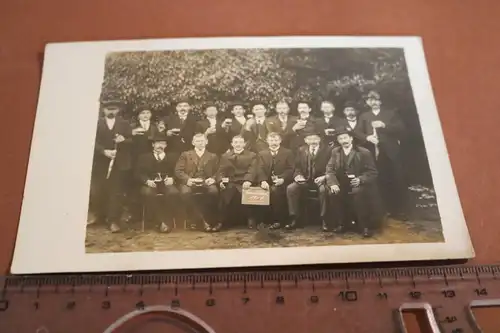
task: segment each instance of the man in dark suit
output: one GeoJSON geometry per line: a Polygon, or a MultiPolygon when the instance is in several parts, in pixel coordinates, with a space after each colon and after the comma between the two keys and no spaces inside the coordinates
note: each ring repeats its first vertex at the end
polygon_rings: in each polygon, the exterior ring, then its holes
{"type": "Polygon", "coordinates": [[[207,151],[206,146],[208,142],[204,134],[199,133],[194,135],[192,142],[194,149],[182,153],[177,162],[175,168],[175,175],[179,182],[179,187],[181,196],[186,206],[187,214],[188,218],[197,222],[201,219],[204,221],[204,227],[207,232],[212,231],[212,229],[220,229],[220,223],[217,210],[219,193],[216,184],[216,175],[218,168],[218,159],[216,155],[207,151]]]}
{"type": "Polygon", "coordinates": [[[338,128],[341,123],[341,119],[340,119],[334,115],[335,108],[333,102],[326,100],[322,102],[320,107],[322,114],[322,116],[315,119],[315,131],[319,132],[322,136],[322,142],[331,146],[335,145],[335,129],[338,128]]]}
{"type": "Polygon", "coordinates": [[[229,104],[229,108],[233,118],[226,118],[231,120],[230,124],[229,137],[229,142],[231,142],[232,138],[237,135],[242,135],[243,129],[245,125],[247,120],[245,108],[247,106],[242,102],[235,101],[229,104]]]}
{"type": "Polygon", "coordinates": [[[326,169],[326,181],[331,193],[331,205],[333,216],[333,222],[328,227],[332,226],[334,232],[339,233],[343,231],[343,227],[347,224],[356,223],[362,233],[363,237],[371,237],[374,229],[378,224],[381,218],[379,198],[377,187],[377,170],[371,153],[367,148],[353,146],[353,137],[351,128],[348,128],[337,132],[337,137],[340,147],[335,147],[332,151],[331,157],[326,169]]]}
{"type": "Polygon", "coordinates": [[[174,168],[176,161],[176,155],[166,153],[165,150],[167,146],[167,137],[161,133],[157,133],[149,139],[153,149],[148,153],[143,154],[139,157],[135,173],[136,178],[141,185],[140,191],[148,212],[153,216],[155,223],[159,228],[159,232],[169,232],[173,226],[174,211],[178,204],[179,191],[174,185],[174,168]]]}
{"type": "MultiPolygon", "coordinates": [[[[344,118],[340,118],[339,122],[337,127],[341,129],[349,129],[354,139],[354,144],[358,146],[365,144],[364,140],[364,136],[361,127],[361,123],[358,119],[359,112],[360,106],[356,101],[347,101],[344,105],[344,111],[343,109],[344,118]]],[[[336,139],[335,145],[339,145],[336,139]]]]}
{"type": "Polygon", "coordinates": [[[192,143],[192,139],[196,131],[197,120],[198,120],[196,116],[190,112],[191,106],[187,100],[181,99],[176,104],[176,112],[164,118],[165,132],[168,138],[169,152],[180,154],[185,151],[191,150],[193,148],[192,143]]]}
{"type": "Polygon", "coordinates": [[[123,107],[123,103],[119,101],[111,101],[102,102],[102,111],[105,116],[98,120],[95,144],[92,174],[92,181],[90,203],[92,210],[96,215],[97,221],[106,221],[109,225],[112,232],[120,232],[120,221],[123,207],[124,184],[127,173],[131,168],[131,156],[130,152],[131,134],[131,129],[129,123],[118,116],[118,114],[123,107]]]}
{"type": "Polygon", "coordinates": [[[253,103],[252,109],[253,117],[247,120],[247,121],[243,127],[242,134],[244,137],[250,151],[257,153],[262,150],[267,149],[267,144],[266,139],[267,135],[270,131],[268,122],[266,117],[267,113],[267,110],[264,103],[260,102],[253,103]]]}
{"type": "Polygon", "coordinates": [[[228,223],[228,212],[232,203],[238,204],[240,210],[247,220],[249,229],[256,228],[256,207],[241,205],[242,190],[247,189],[251,186],[256,184],[258,179],[258,158],[255,153],[245,149],[246,143],[243,136],[238,135],[233,137],[231,142],[232,148],[231,150],[222,155],[217,180],[221,189],[220,198],[220,212],[225,215],[223,221],[226,226],[228,223]]]}
{"type": "Polygon", "coordinates": [[[266,190],[270,190],[270,219],[272,222],[270,226],[271,229],[279,229],[284,222],[287,216],[286,187],[293,181],[294,161],[292,152],[288,149],[281,147],[281,137],[278,133],[270,132],[267,137],[268,149],[264,150],[259,153],[260,161],[260,171],[259,178],[261,187],[266,190]]]}
{"type": "Polygon", "coordinates": [[[396,111],[387,109],[381,107],[382,103],[379,94],[374,91],[370,91],[366,96],[366,104],[370,107],[370,111],[361,114],[358,121],[360,128],[359,134],[366,143],[366,147],[373,153],[379,174],[379,185],[384,198],[386,207],[393,218],[400,220],[407,220],[406,214],[408,190],[404,178],[400,154],[400,141],[405,131],[405,127],[399,115],[396,111]]]}
{"type": "Polygon", "coordinates": [[[327,229],[326,219],[327,201],[326,176],[325,177],[326,166],[330,158],[331,152],[331,148],[327,145],[321,143],[321,137],[320,133],[312,131],[304,134],[306,145],[300,148],[295,157],[295,162],[294,181],[287,188],[287,197],[289,213],[291,221],[285,228],[288,229],[293,229],[297,226],[300,209],[300,201],[302,194],[310,188],[314,188],[318,190],[318,195],[320,207],[320,215],[322,222],[323,230],[327,229]]]}
{"type": "Polygon", "coordinates": [[[277,115],[269,117],[267,120],[268,126],[270,132],[278,133],[281,137],[281,146],[285,148],[290,148],[290,146],[292,139],[295,135],[295,133],[292,128],[295,124],[297,120],[297,117],[289,115],[290,109],[288,102],[284,101],[279,101],[276,105],[276,111],[277,115]]]}
{"type": "Polygon", "coordinates": [[[290,143],[290,148],[294,152],[299,148],[305,146],[305,141],[304,141],[306,133],[308,133],[315,130],[315,121],[311,114],[311,110],[310,103],[306,101],[299,101],[297,104],[297,109],[299,116],[296,121],[292,128],[294,135],[291,136],[290,143]]]}
{"type": "Polygon", "coordinates": [[[218,117],[218,112],[217,107],[213,104],[208,104],[205,108],[205,119],[199,120],[197,124],[196,132],[205,134],[208,140],[208,143],[206,149],[210,152],[220,156],[229,149],[230,124],[233,122],[226,119],[223,120],[218,117]]]}

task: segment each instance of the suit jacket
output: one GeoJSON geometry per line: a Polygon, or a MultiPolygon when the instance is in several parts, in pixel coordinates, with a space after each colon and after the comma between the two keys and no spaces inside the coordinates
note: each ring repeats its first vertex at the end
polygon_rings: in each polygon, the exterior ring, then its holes
{"type": "Polygon", "coordinates": [[[295,124],[297,120],[297,117],[288,115],[286,125],[285,123],[284,129],[282,123],[278,115],[270,117],[267,119],[269,131],[272,132],[276,132],[280,134],[282,138],[281,146],[286,148],[290,148],[292,138],[296,135],[292,128],[295,124]]]}
{"type": "Polygon", "coordinates": [[[233,117],[232,119],[232,123],[230,129],[230,136],[229,138],[231,141],[232,137],[233,137],[237,135],[242,135],[243,133],[243,129],[244,125],[243,125],[237,120],[233,117]]]}
{"type": "Polygon", "coordinates": [[[117,170],[125,171],[131,169],[131,155],[130,151],[131,135],[131,128],[128,122],[118,116],[115,120],[115,124],[111,130],[107,127],[106,121],[103,117],[98,120],[95,140],[93,166],[93,173],[101,177],[105,177],[108,171],[109,164],[111,160],[104,155],[104,150],[111,150],[115,149],[115,145],[114,141],[115,135],[122,135],[126,140],[116,145],[117,152],[113,166],[117,170]]]}
{"type": "MultiPolygon", "coordinates": [[[[382,109],[378,115],[374,115],[372,111],[365,112],[359,116],[358,122],[360,127],[358,133],[362,139],[366,142],[366,137],[373,134],[373,128],[371,124],[372,121],[379,120],[385,123],[386,127],[377,129],[377,133],[379,141],[379,148],[381,152],[385,152],[388,157],[392,159],[396,159],[399,153],[400,147],[400,140],[405,130],[405,127],[398,113],[394,110],[382,109]]],[[[365,146],[371,150],[374,150],[374,145],[368,142],[367,142],[365,146]]]]}
{"type": "MultiPolygon", "coordinates": [[[[304,143],[305,134],[313,130],[315,130],[315,120],[311,115],[307,120],[305,128],[297,131],[292,135],[291,136],[290,145],[290,149],[294,152],[298,149],[303,146],[306,146],[305,141],[304,143]]],[[[300,118],[295,118],[295,123],[291,126],[293,127],[299,119],[300,118]]]]}
{"type": "MultiPolygon", "coordinates": [[[[206,148],[208,151],[218,155],[225,153],[230,147],[229,140],[230,134],[229,130],[227,130],[221,127],[223,119],[217,119],[216,124],[216,132],[212,134],[207,135],[208,143],[206,148]]],[[[197,122],[196,132],[203,133],[210,127],[210,123],[207,119],[203,119],[197,122]]]]}
{"type": "Polygon", "coordinates": [[[266,135],[272,131],[267,117],[261,127],[260,137],[258,132],[257,123],[255,122],[251,125],[249,131],[243,125],[242,134],[246,140],[248,149],[256,153],[267,148],[266,135]]]}
{"type": "Polygon", "coordinates": [[[258,157],[256,153],[249,151],[245,149],[242,153],[236,155],[232,149],[222,155],[217,176],[218,183],[225,177],[229,178],[229,182],[240,184],[247,181],[254,183],[258,180],[258,157]]]}
{"type": "Polygon", "coordinates": [[[332,150],[331,157],[326,168],[327,182],[328,186],[339,185],[340,172],[346,172],[345,166],[343,162],[347,164],[349,171],[355,174],[361,180],[361,186],[375,183],[378,173],[371,152],[366,148],[354,146],[351,152],[348,156],[345,156],[342,147],[336,147],[332,150]]]}
{"type": "MultiPolygon", "coordinates": [[[[331,148],[325,144],[321,144],[315,157],[313,161],[313,178],[316,178],[320,176],[324,176],[326,171],[326,166],[330,159],[331,153],[331,148]]],[[[294,178],[299,175],[301,175],[308,180],[308,162],[310,154],[308,145],[307,145],[300,148],[297,153],[295,157],[295,167],[293,179],[294,178]]]]}
{"type": "Polygon", "coordinates": [[[259,181],[268,181],[272,176],[272,171],[274,171],[274,175],[280,178],[284,179],[285,184],[290,184],[293,180],[294,164],[294,160],[292,152],[288,149],[280,147],[276,156],[273,164],[273,157],[269,149],[261,151],[259,154],[260,160],[260,166],[259,181]]]}
{"type": "Polygon", "coordinates": [[[197,120],[197,116],[191,113],[189,113],[185,121],[181,125],[181,121],[177,113],[173,113],[166,117],[164,119],[166,130],[170,130],[175,128],[179,128],[181,130],[179,134],[168,137],[168,151],[175,152],[179,153],[193,149],[192,142],[193,137],[196,132],[197,120]]]}
{"type": "Polygon", "coordinates": [[[337,142],[336,141],[336,137],[333,135],[326,135],[325,130],[328,129],[337,129],[341,126],[343,125],[342,120],[342,119],[335,116],[331,117],[327,123],[325,119],[322,115],[322,117],[318,117],[314,119],[314,129],[321,134],[322,141],[328,144],[337,142]]]}
{"type": "Polygon", "coordinates": [[[194,149],[182,153],[179,158],[175,166],[175,173],[176,177],[180,182],[181,184],[185,184],[189,178],[195,178],[199,177],[205,179],[215,177],[218,167],[218,157],[214,154],[206,150],[200,159],[194,149]]]}
{"type": "MultiPolygon", "coordinates": [[[[152,148],[152,144],[150,140],[153,137],[158,133],[158,128],[154,121],[150,121],[150,125],[148,130],[141,135],[132,135],[132,157],[135,162],[144,154],[151,152],[152,148]]],[[[140,121],[131,125],[132,129],[136,128],[141,127],[140,121]]]]}
{"type": "Polygon", "coordinates": [[[158,161],[154,156],[153,152],[149,152],[141,155],[138,159],[137,165],[135,171],[134,170],[135,177],[142,185],[148,180],[154,180],[159,172],[163,178],[167,177],[174,177],[174,172],[176,161],[177,154],[167,153],[162,161],[158,161]]]}
{"type": "MultiPolygon", "coordinates": [[[[362,134],[361,125],[361,123],[358,116],[358,118],[356,124],[354,128],[350,125],[346,118],[338,118],[338,127],[341,128],[350,128],[354,138],[355,142],[355,144],[359,145],[363,145],[365,142],[365,138],[366,136],[362,134]]],[[[338,143],[337,143],[335,139],[335,146],[339,146],[338,143]]]]}

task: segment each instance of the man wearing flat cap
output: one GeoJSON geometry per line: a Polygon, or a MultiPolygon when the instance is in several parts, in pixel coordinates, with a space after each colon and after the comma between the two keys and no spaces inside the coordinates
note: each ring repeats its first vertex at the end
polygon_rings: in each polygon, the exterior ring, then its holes
{"type": "Polygon", "coordinates": [[[358,120],[360,128],[361,137],[365,142],[366,147],[373,153],[379,174],[379,185],[385,202],[385,207],[393,218],[400,220],[407,220],[406,211],[408,191],[404,178],[402,164],[400,154],[400,141],[404,134],[405,130],[404,124],[397,111],[383,108],[381,98],[379,93],[372,90],[365,97],[365,102],[371,110],[360,115],[358,120]]]}
{"type": "Polygon", "coordinates": [[[140,191],[145,207],[146,216],[150,216],[156,226],[160,232],[169,232],[173,226],[173,219],[175,215],[175,209],[179,203],[179,191],[174,185],[174,171],[177,155],[166,152],[167,142],[167,138],[165,134],[156,132],[154,135],[150,136],[148,140],[153,149],[150,152],[142,154],[139,158],[135,172],[135,177],[141,185],[140,191]]]}
{"type": "Polygon", "coordinates": [[[371,152],[366,148],[355,146],[353,142],[353,131],[348,127],[337,129],[336,138],[340,146],[333,148],[330,159],[326,168],[326,182],[331,194],[330,198],[332,217],[332,221],[327,222],[327,228],[341,234],[346,226],[356,225],[363,237],[371,237],[374,230],[381,218],[379,196],[377,186],[377,170],[371,152]]]}
{"type": "Polygon", "coordinates": [[[267,149],[267,144],[266,140],[267,134],[271,131],[266,117],[267,113],[266,104],[260,101],[252,103],[252,109],[253,117],[247,120],[247,121],[243,127],[242,135],[243,135],[247,143],[249,150],[257,154],[261,151],[267,149]]]}
{"type": "Polygon", "coordinates": [[[325,144],[332,145],[335,143],[335,129],[338,128],[341,121],[339,118],[334,115],[335,107],[333,102],[329,100],[322,101],[320,106],[321,116],[315,119],[315,130],[322,134],[322,140],[325,144]]]}
{"type": "Polygon", "coordinates": [[[292,128],[294,134],[291,138],[290,147],[291,151],[295,151],[299,148],[305,145],[305,134],[315,130],[315,121],[311,114],[312,108],[311,110],[310,102],[305,100],[301,100],[297,102],[297,111],[299,115],[295,123],[292,128]]]}
{"type": "Polygon", "coordinates": [[[129,123],[118,116],[119,112],[123,109],[124,105],[121,101],[113,99],[102,101],[101,105],[103,116],[98,121],[97,128],[92,172],[91,201],[90,203],[96,215],[97,221],[107,222],[112,232],[116,232],[120,231],[120,222],[122,211],[124,189],[127,172],[131,169],[132,164],[130,151],[131,135],[131,129],[129,123]]]}
{"type": "Polygon", "coordinates": [[[182,152],[190,150],[193,148],[192,143],[192,139],[196,131],[197,121],[197,117],[191,113],[191,107],[188,99],[179,99],[174,103],[175,107],[175,112],[164,118],[165,132],[168,138],[169,151],[177,153],[179,156],[182,152]]]}
{"type": "Polygon", "coordinates": [[[204,112],[205,118],[197,122],[196,132],[205,134],[207,138],[208,142],[206,150],[219,156],[228,150],[230,146],[229,144],[230,126],[232,122],[229,121],[220,117],[216,105],[213,103],[207,103],[204,108],[204,112]]]}
{"type": "Polygon", "coordinates": [[[308,189],[317,189],[320,207],[320,217],[322,221],[322,227],[326,231],[327,194],[325,173],[327,164],[330,158],[331,148],[327,145],[321,142],[321,134],[311,129],[310,131],[303,133],[305,142],[305,145],[299,148],[295,155],[295,168],[293,176],[293,182],[287,187],[286,192],[290,219],[290,223],[285,226],[285,229],[291,230],[296,228],[299,222],[301,207],[301,199],[308,189]]]}

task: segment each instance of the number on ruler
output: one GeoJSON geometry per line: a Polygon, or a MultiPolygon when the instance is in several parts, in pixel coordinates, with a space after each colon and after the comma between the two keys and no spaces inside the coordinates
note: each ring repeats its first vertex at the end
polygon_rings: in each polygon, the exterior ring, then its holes
{"type": "Polygon", "coordinates": [[[452,330],[452,333],[462,333],[465,331],[461,328],[456,328],[452,330]]]}
{"type": "Polygon", "coordinates": [[[40,306],[39,302],[37,301],[36,300],[33,304],[35,310],[38,310],[40,306]]]}
{"type": "Polygon", "coordinates": [[[445,317],[444,321],[447,323],[452,323],[456,321],[457,321],[457,317],[455,316],[448,316],[446,317],[445,317]]]}
{"type": "Polygon", "coordinates": [[[488,294],[487,290],[484,288],[480,289],[475,289],[475,294],[476,292],[477,296],[487,296],[488,294]]]}
{"type": "Polygon", "coordinates": [[[181,303],[180,304],[180,300],[178,299],[173,299],[171,302],[171,307],[174,308],[179,308],[181,303]]]}
{"type": "Polygon", "coordinates": [[[250,298],[248,297],[243,297],[242,300],[243,304],[247,304],[250,300],[250,298]]]}
{"type": "Polygon", "coordinates": [[[207,299],[206,302],[206,306],[210,307],[215,306],[216,302],[215,303],[215,299],[211,298],[209,299],[207,299]]]}
{"type": "Polygon", "coordinates": [[[444,297],[448,298],[452,298],[456,296],[455,291],[453,290],[444,290],[443,292],[442,290],[442,295],[443,293],[444,297]]]}
{"type": "Polygon", "coordinates": [[[9,305],[9,301],[7,300],[0,300],[0,311],[6,311],[8,309],[9,305]]]}
{"type": "Polygon", "coordinates": [[[277,296],[276,299],[276,304],[284,304],[285,302],[285,300],[283,296],[277,296]]]}
{"type": "Polygon", "coordinates": [[[384,292],[385,293],[378,293],[377,296],[378,298],[383,299],[388,299],[388,294],[384,292]]]}
{"type": "Polygon", "coordinates": [[[75,301],[71,301],[66,304],[66,309],[71,310],[72,310],[76,307],[76,303],[75,301]]]}
{"type": "Polygon", "coordinates": [[[310,302],[315,304],[318,303],[319,303],[319,297],[314,295],[310,297],[310,302]]]}
{"type": "Polygon", "coordinates": [[[337,295],[340,296],[343,301],[347,301],[352,302],[357,301],[358,297],[357,296],[357,292],[355,291],[342,291],[337,295]]]}
{"type": "Polygon", "coordinates": [[[101,304],[101,308],[104,309],[109,309],[111,308],[111,304],[110,301],[106,300],[107,301],[103,301],[101,304]]]}

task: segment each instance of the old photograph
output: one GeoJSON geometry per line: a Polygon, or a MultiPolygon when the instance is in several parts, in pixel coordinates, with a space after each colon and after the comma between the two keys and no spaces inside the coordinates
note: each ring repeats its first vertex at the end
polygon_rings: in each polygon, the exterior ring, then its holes
{"type": "Polygon", "coordinates": [[[106,55],[104,78],[97,125],[86,244],[87,252],[111,252],[220,249],[285,246],[350,245],[374,243],[443,242],[443,236],[438,206],[402,48],[297,48],[293,49],[228,49],[195,51],[117,52],[106,55]],[[243,201],[247,189],[259,189],[254,195],[268,198],[264,205],[243,201]]]}
{"type": "MultiPolygon", "coordinates": [[[[99,44],[55,44],[52,50],[52,73],[58,71],[59,82],[49,81],[62,91],[72,89],[65,84],[78,60],[68,60],[75,55],[87,71],[79,70],[82,86],[71,91],[74,104],[84,103],[87,118],[71,136],[86,132],[75,148],[80,147],[80,170],[69,169],[73,176],[63,181],[75,184],[64,195],[75,209],[71,219],[54,223],[79,225],[70,227],[79,235],[73,238],[85,259],[107,254],[122,255],[121,269],[136,269],[124,263],[126,255],[154,253],[155,258],[170,258],[176,263],[142,264],[147,269],[232,266],[237,255],[254,253],[236,265],[260,265],[281,262],[272,254],[292,255],[291,264],[356,261],[447,258],[473,255],[467,232],[440,128],[419,39],[344,38],[340,44],[333,36],[324,40],[302,37],[293,43],[291,39],[212,39],[213,43],[165,42],[107,42],[99,44]],[[449,241],[462,244],[462,250],[446,252],[449,241]],[[421,253],[406,245],[428,247],[421,253]],[[444,231],[447,225],[459,225],[459,229],[444,231]],[[342,258],[327,259],[326,253],[334,253],[342,258]],[[387,256],[398,251],[400,256],[387,256]]],[[[53,216],[69,218],[54,208],[53,216]]],[[[79,265],[85,270],[95,270],[95,265],[79,265]]],[[[106,269],[103,258],[98,268],[106,269]]]]}

